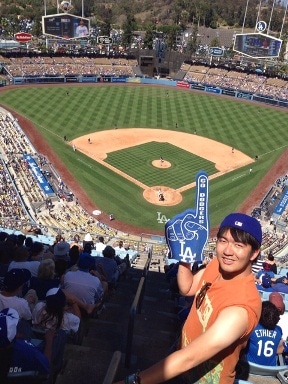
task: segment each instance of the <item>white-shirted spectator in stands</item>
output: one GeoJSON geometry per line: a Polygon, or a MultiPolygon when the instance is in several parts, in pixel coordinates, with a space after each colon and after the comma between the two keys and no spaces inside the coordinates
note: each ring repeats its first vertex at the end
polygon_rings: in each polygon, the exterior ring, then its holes
{"type": "Polygon", "coordinates": [[[117,258],[115,250],[111,245],[107,245],[102,252],[103,256],[95,256],[95,262],[96,270],[100,265],[101,271],[103,270],[108,282],[109,286],[115,286],[118,280],[120,275],[124,273],[127,269],[129,261],[129,254],[128,259],[122,260],[118,257],[117,258]]]}
{"type": "Polygon", "coordinates": [[[122,240],[119,240],[118,245],[114,247],[114,248],[116,252],[116,254],[118,254],[117,252],[121,251],[119,252],[125,251],[124,247],[123,242],[122,240]]]}
{"type": "Polygon", "coordinates": [[[29,258],[30,256],[28,250],[24,247],[20,247],[15,250],[14,254],[14,258],[11,262],[8,267],[8,270],[15,269],[27,269],[30,271],[32,276],[37,277],[38,273],[38,269],[40,264],[40,261],[34,260],[36,261],[30,261],[29,258]]]}
{"type": "Polygon", "coordinates": [[[5,274],[4,281],[4,289],[0,293],[0,311],[6,308],[12,308],[18,311],[20,319],[31,320],[32,316],[28,301],[24,298],[21,297],[22,293],[22,289],[25,283],[29,281],[31,277],[31,273],[26,269],[12,269],[5,274]]]}
{"type": "Polygon", "coordinates": [[[100,280],[97,276],[93,275],[93,270],[95,262],[93,257],[90,254],[83,253],[79,256],[78,265],[78,270],[74,271],[67,271],[63,277],[63,283],[62,288],[66,291],[75,296],[79,299],[85,303],[94,305],[99,306],[102,304],[106,294],[108,291],[108,284],[100,280]]]}
{"type": "Polygon", "coordinates": [[[76,333],[79,328],[81,316],[81,312],[78,304],[79,300],[67,292],[57,287],[48,290],[46,294],[45,301],[41,301],[37,303],[32,312],[32,323],[37,326],[45,330],[52,329],[63,329],[64,331],[76,333]]]}
{"type": "Polygon", "coordinates": [[[98,238],[98,242],[96,244],[96,250],[101,252],[105,249],[106,245],[104,243],[104,238],[103,236],[99,236],[98,238]]]}

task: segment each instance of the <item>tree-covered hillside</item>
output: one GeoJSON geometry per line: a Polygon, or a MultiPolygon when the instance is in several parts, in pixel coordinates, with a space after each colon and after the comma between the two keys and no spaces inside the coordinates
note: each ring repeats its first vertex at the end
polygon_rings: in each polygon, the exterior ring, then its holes
{"type": "MultiPolygon", "coordinates": [[[[97,25],[107,33],[113,28],[124,28],[128,18],[132,24],[134,30],[161,29],[165,26],[173,26],[183,30],[192,25],[203,26],[214,28],[222,26],[233,28],[241,27],[246,14],[245,28],[254,28],[257,18],[258,10],[260,6],[260,19],[269,21],[273,2],[268,0],[261,3],[255,0],[250,0],[246,11],[247,0],[160,0],[156,2],[151,0],[136,0],[132,2],[125,0],[104,0],[100,2],[93,0],[84,0],[84,9],[82,14],[82,0],[72,0],[73,9],[71,13],[81,16],[83,14],[91,19],[91,25],[97,25]]],[[[16,1],[4,0],[0,3],[0,31],[3,36],[3,28],[13,34],[19,30],[19,23],[23,17],[33,21],[33,35],[41,35],[41,18],[44,13],[44,3],[48,14],[57,14],[57,0],[20,0],[16,1]]],[[[285,10],[278,3],[274,8],[270,27],[270,31],[280,32],[285,10]]]]}

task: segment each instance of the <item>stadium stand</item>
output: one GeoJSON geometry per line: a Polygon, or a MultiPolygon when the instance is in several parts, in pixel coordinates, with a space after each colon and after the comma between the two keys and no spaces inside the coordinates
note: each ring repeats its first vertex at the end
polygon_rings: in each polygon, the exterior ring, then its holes
{"type": "MultiPolygon", "coordinates": [[[[111,384],[116,374],[115,365],[120,378],[128,373],[147,366],[165,356],[175,341],[180,326],[177,314],[178,305],[171,294],[165,277],[164,268],[167,261],[167,246],[147,239],[142,239],[117,231],[92,217],[76,203],[76,197],[59,178],[54,168],[49,166],[43,156],[37,153],[27,139],[18,123],[10,113],[0,110],[0,126],[5,135],[1,135],[0,142],[2,150],[2,157],[0,167],[1,192],[0,201],[1,207],[0,230],[13,235],[23,234],[48,246],[52,246],[59,231],[70,243],[77,232],[82,240],[87,232],[96,240],[99,235],[105,235],[106,243],[113,245],[120,239],[130,244],[132,266],[126,275],[121,277],[116,289],[110,293],[103,311],[94,318],[81,318],[81,334],[76,343],[72,340],[66,342],[63,368],[56,380],[56,384],[65,384],[73,380],[75,384],[83,382],[83,377],[97,383],[111,384]],[[22,156],[29,154],[46,174],[53,193],[47,198],[37,183],[35,183],[26,161],[22,156]]],[[[98,73],[130,73],[131,66],[123,66],[122,61],[100,60],[90,66],[91,59],[74,58],[72,63],[69,58],[60,57],[51,62],[51,58],[28,61],[11,60],[6,64],[13,73],[38,73],[40,67],[44,74],[49,67],[52,73],[61,73],[69,68],[74,73],[90,73],[97,68],[98,73]]],[[[288,257],[281,255],[287,246],[287,235],[278,228],[276,232],[273,225],[269,220],[277,201],[285,191],[283,187],[288,179],[286,174],[280,180],[276,180],[269,193],[261,204],[259,217],[265,228],[262,252],[262,258],[271,250],[276,257],[280,267],[285,267],[288,257]]],[[[203,67],[186,66],[187,74],[204,83],[222,84],[237,86],[243,84],[244,89],[261,90],[261,84],[269,80],[257,76],[203,67]]],[[[285,84],[276,81],[269,83],[268,92],[275,92],[275,86],[285,92],[285,84]]],[[[215,238],[211,238],[205,250],[205,257],[215,250],[215,238]]],[[[287,209],[283,214],[283,221],[287,220],[287,209]]]]}
{"type": "Polygon", "coordinates": [[[38,75],[42,76],[51,75],[55,76],[58,75],[100,75],[129,76],[134,74],[133,68],[136,64],[135,60],[116,59],[112,58],[104,57],[91,58],[85,57],[49,57],[41,58],[43,57],[29,58],[12,58],[9,60],[5,60],[4,64],[8,74],[12,77],[27,76],[34,76],[38,75]]]}
{"type": "Polygon", "coordinates": [[[272,79],[261,75],[249,73],[230,70],[222,68],[210,68],[206,66],[201,66],[191,65],[189,68],[188,65],[183,66],[187,71],[183,79],[184,81],[201,83],[201,84],[217,86],[224,88],[240,90],[250,92],[264,96],[282,99],[287,99],[287,82],[283,79],[272,79]]]}

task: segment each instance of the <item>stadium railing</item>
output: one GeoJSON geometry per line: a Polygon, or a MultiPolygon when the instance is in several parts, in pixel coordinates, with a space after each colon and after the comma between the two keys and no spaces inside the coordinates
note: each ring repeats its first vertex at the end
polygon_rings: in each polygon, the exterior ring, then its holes
{"type": "Polygon", "coordinates": [[[107,372],[103,381],[102,384],[112,384],[114,381],[121,359],[122,355],[120,351],[115,351],[113,354],[111,361],[107,370],[107,372]]]}
{"type": "Polygon", "coordinates": [[[132,348],[134,332],[134,327],[136,315],[141,313],[142,303],[144,295],[144,293],[145,281],[146,277],[142,276],[140,280],[136,294],[133,302],[130,309],[129,319],[128,324],[127,339],[126,344],[125,363],[125,367],[129,368],[130,366],[132,348]]]}

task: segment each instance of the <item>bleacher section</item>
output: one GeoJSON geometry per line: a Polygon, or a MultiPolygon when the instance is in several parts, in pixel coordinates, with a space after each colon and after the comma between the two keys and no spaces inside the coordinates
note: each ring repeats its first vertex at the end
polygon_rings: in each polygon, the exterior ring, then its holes
{"type": "MultiPolygon", "coordinates": [[[[57,77],[59,81],[64,82],[63,77],[76,77],[76,81],[85,81],[85,77],[89,77],[92,82],[100,81],[106,77],[124,78],[133,77],[144,77],[136,60],[127,58],[95,57],[60,56],[50,57],[25,57],[9,58],[0,56],[0,60],[4,65],[4,69],[7,73],[7,77],[12,83],[21,84],[28,78],[43,78],[37,82],[54,82],[57,77]]],[[[198,65],[184,62],[174,77],[175,81],[179,80],[213,87],[217,86],[222,89],[247,92],[252,93],[256,100],[270,99],[280,100],[286,103],[288,96],[288,83],[285,79],[270,78],[258,73],[250,73],[239,70],[231,70],[227,64],[227,69],[223,67],[219,68],[215,65],[210,68],[208,64],[202,65],[198,65]]]]}
{"type": "Polygon", "coordinates": [[[102,76],[106,75],[121,76],[132,76],[134,73],[133,69],[137,64],[136,60],[116,59],[104,57],[91,58],[87,57],[66,57],[61,57],[16,58],[6,59],[4,63],[6,69],[10,76],[14,77],[31,76],[39,75],[41,76],[54,75],[52,76],[61,75],[97,75],[102,76]]]}
{"type": "Polygon", "coordinates": [[[229,89],[240,90],[270,97],[277,98],[283,100],[287,99],[288,95],[288,85],[286,80],[267,78],[262,75],[237,71],[214,67],[211,68],[207,66],[183,64],[181,68],[182,71],[186,70],[186,74],[183,79],[185,81],[199,83],[206,85],[218,86],[222,88],[229,89]]]}

